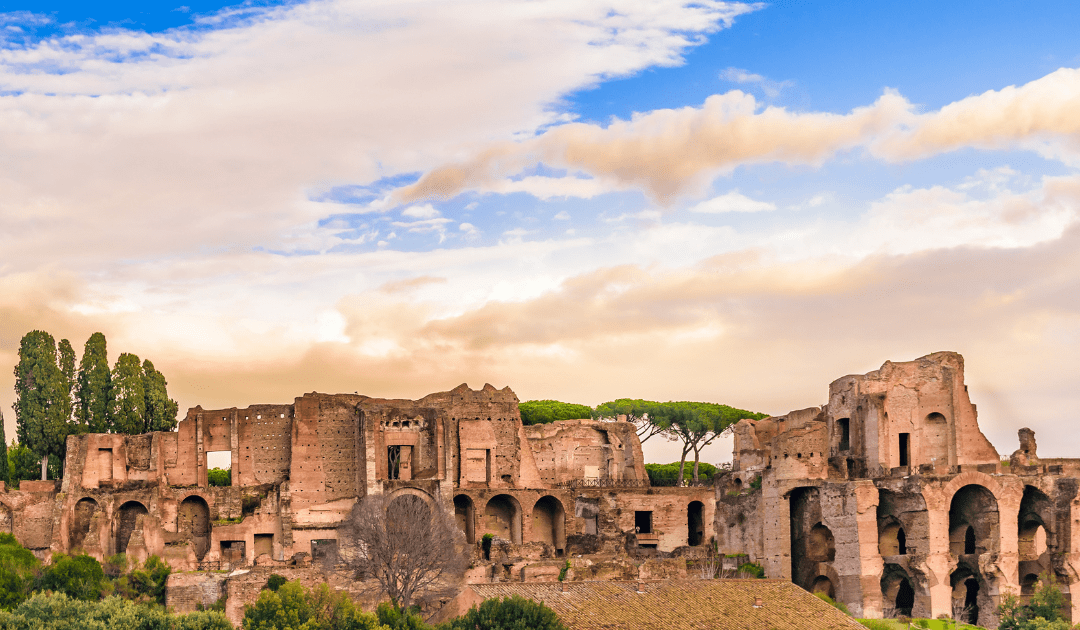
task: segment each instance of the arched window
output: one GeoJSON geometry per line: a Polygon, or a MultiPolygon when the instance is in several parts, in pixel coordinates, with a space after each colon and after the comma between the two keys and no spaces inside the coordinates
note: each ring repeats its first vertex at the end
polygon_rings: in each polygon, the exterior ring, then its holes
{"type": "Polygon", "coordinates": [[[509,495],[501,494],[490,499],[485,507],[484,516],[484,529],[488,532],[517,544],[521,544],[521,512],[516,500],[509,495]]]}
{"type": "Polygon", "coordinates": [[[129,501],[121,506],[118,513],[116,536],[116,549],[117,553],[126,553],[130,539],[136,527],[138,517],[149,513],[144,505],[137,501],[129,501]]]}
{"type": "Polygon", "coordinates": [[[833,561],[835,557],[835,545],[833,536],[830,529],[821,523],[818,523],[811,529],[808,540],[808,559],[819,562],[824,562],[833,561]]]}
{"type": "Polygon", "coordinates": [[[544,496],[534,505],[532,515],[532,532],[535,540],[549,544],[554,548],[557,556],[561,556],[565,548],[565,512],[560,501],[552,496],[544,496]]]}

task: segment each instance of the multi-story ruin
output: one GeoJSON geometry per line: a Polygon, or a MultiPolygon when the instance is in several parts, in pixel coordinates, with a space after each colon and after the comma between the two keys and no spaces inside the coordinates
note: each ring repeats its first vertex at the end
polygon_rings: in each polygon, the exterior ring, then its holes
{"type": "MultiPolygon", "coordinates": [[[[769,577],[781,577],[844,602],[858,615],[964,616],[995,626],[994,610],[1001,593],[1029,594],[1039,573],[1051,572],[1066,590],[1080,579],[1072,523],[1079,518],[1080,460],[1040,460],[1031,431],[1021,429],[1021,448],[1005,463],[980,431],[964,382],[962,357],[954,353],[940,353],[832,382],[827,405],[736,425],[733,470],[709,487],[655,488],[649,484],[634,424],[583,419],[523,427],[516,397],[509,388],[472,390],[465,386],[412,401],[310,393],[289,404],[189,411],[176,430],[136,436],[93,434],[70,438],[63,482],[23,482],[21,491],[0,493],[0,526],[40,555],[80,549],[102,560],[121,551],[136,559],[158,554],[177,570],[170,583],[169,603],[183,610],[228,594],[234,619],[273,571],[308,579],[330,579],[339,544],[339,526],[359,498],[369,494],[414,495],[454,513],[473,554],[467,582],[559,580],[630,580],[696,576],[693,562],[709,554],[733,554],[763,564],[769,577]],[[208,462],[219,457],[231,462],[231,487],[209,485],[208,462]]],[[[338,574],[335,585],[348,589],[351,576],[338,574]]]]}

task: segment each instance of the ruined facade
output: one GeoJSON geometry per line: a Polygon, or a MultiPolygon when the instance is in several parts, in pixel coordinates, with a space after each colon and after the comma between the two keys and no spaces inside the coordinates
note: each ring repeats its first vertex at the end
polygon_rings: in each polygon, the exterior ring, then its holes
{"type": "MultiPolygon", "coordinates": [[[[652,488],[645,473],[640,443],[632,423],[576,420],[524,427],[514,392],[489,386],[477,391],[464,386],[417,400],[386,400],[357,395],[306,394],[287,405],[265,405],[215,410],[191,409],[175,431],[137,435],[95,434],[69,437],[65,474],[60,488],[53,482],[23,482],[23,491],[0,494],[0,530],[14,532],[21,542],[44,558],[52,552],[81,550],[101,560],[121,551],[140,561],[155,553],[178,571],[170,601],[181,610],[201,603],[184,594],[182,572],[217,569],[326,570],[340,549],[338,527],[359,498],[369,494],[416,495],[455,514],[475,560],[465,579],[472,582],[555,580],[572,556],[578,578],[634,579],[672,574],[661,559],[702,553],[711,540],[715,506],[712,487],[652,488]],[[208,485],[210,460],[231,461],[231,487],[208,485]]],[[[223,586],[195,579],[202,592],[220,593],[223,586]]]]}
{"type": "MultiPolygon", "coordinates": [[[[717,489],[716,538],[720,549],[747,553],[763,564],[769,577],[785,577],[809,590],[824,592],[844,603],[859,617],[907,615],[933,618],[944,614],[996,627],[995,609],[1003,592],[1029,596],[1040,573],[1051,572],[1067,594],[1080,580],[1080,532],[1073,528],[1080,520],[1080,460],[1038,459],[1033,431],[1020,429],[1021,447],[1005,462],[980,431],[964,380],[963,357],[943,351],[910,362],[886,363],[878,371],[839,379],[830,384],[828,404],[758,421],[744,420],[736,425],[733,470],[727,486],[717,489]],[[745,492],[745,486],[760,478],[760,491],[745,492]]],[[[1072,620],[1080,619],[1080,597],[1070,597],[1072,620]]]]}

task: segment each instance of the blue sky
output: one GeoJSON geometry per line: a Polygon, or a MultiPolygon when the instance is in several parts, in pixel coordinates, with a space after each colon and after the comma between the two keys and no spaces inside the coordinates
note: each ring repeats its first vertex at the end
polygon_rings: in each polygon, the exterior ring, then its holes
{"type": "MultiPolygon", "coordinates": [[[[1080,449],[1068,426],[1080,328],[1080,268],[1072,258],[1080,190],[1080,13],[1072,3],[784,2],[757,4],[647,0],[518,3],[489,1],[203,3],[2,3],[4,42],[0,58],[0,359],[13,363],[19,336],[41,327],[78,344],[97,329],[106,332],[112,349],[153,357],[183,407],[281,402],[311,390],[416,397],[460,384],[510,386],[523,398],[556,398],[593,405],[617,397],[707,400],[775,413],[822,403],[833,378],[944,349],[963,352],[985,431],[1003,453],[1011,452],[1019,422],[1028,424],[1064,455],[1080,449]]],[[[11,425],[11,387],[0,387],[0,407],[11,425]]],[[[650,458],[671,459],[670,448],[650,443],[650,458]]],[[[708,457],[727,457],[721,444],[708,457]]]]}

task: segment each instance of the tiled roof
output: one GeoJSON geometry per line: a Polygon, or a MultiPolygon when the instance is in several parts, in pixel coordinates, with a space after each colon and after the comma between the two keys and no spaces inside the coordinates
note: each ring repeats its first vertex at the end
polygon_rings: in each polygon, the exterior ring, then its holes
{"type": "Polygon", "coordinates": [[[715,629],[780,630],[866,630],[861,624],[789,581],[780,580],[688,580],[676,581],[644,582],[642,593],[638,593],[638,584],[631,582],[567,582],[568,592],[563,592],[561,583],[506,583],[474,584],[469,587],[482,599],[517,595],[541,602],[553,609],[570,630],[624,629],[629,630],[692,630],[715,629]],[[755,598],[762,598],[762,607],[754,608],[755,598]]]}

